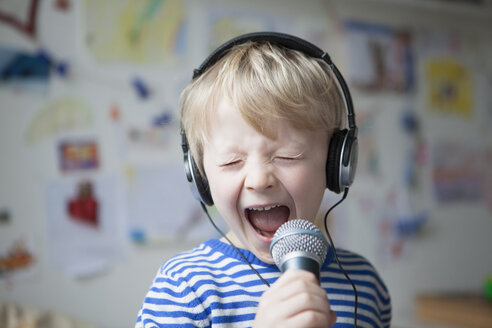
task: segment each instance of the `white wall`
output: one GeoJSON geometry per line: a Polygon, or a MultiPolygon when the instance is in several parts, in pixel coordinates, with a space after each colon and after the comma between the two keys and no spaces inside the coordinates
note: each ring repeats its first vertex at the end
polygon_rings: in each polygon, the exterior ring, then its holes
{"type": "MultiPolygon", "coordinates": [[[[0,24],[0,43],[33,52],[42,45],[73,64],[84,63],[81,74],[87,74],[89,82],[54,79],[47,96],[0,89],[0,205],[10,209],[14,221],[7,227],[0,226],[0,233],[15,234],[28,231],[38,245],[39,272],[30,278],[12,282],[0,278],[0,298],[69,314],[107,328],[133,326],[139,307],[157,269],[162,262],[179,251],[195,246],[196,241],[166,243],[149,246],[138,246],[129,242],[125,257],[99,275],[80,280],[53,268],[48,261],[48,240],[43,192],[46,181],[61,176],[57,169],[55,149],[46,141],[35,147],[25,147],[23,131],[26,124],[43,103],[61,94],[83,94],[97,108],[106,108],[115,98],[126,108],[125,115],[138,121],[139,113],[131,108],[143,108],[131,94],[131,88],[107,86],[106,81],[115,82],[120,73],[124,79],[134,70],[147,75],[165,99],[163,103],[174,108],[179,87],[191,76],[191,72],[206,56],[207,11],[209,7],[220,8],[230,4],[241,11],[275,17],[291,17],[296,25],[317,25],[326,28],[334,46],[328,50],[336,63],[341,62],[342,71],[347,70],[343,49],[343,33],[338,33],[339,23],[348,17],[406,28],[416,32],[423,30],[463,33],[477,39],[482,48],[475,55],[479,60],[475,68],[477,75],[486,69],[492,74],[491,49],[492,11],[472,10],[465,6],[443,4],[439,1],[295,1],[185,1],[190,46],[186,61],[174,67],[140,68],[133,65],[118,65],[100,70],[88,60],[82,33],[81,2],[75,2],[68,12],[62,13],[53,10],[53,1],[42,1],[38,17],[39,37],[34,41],[0,24]]],[[[376,246],[378,242],[374,222],[365,218],[365,213],[353,203],[361,197],[347,200],[343,206],[348,216],[340,226],[344,238],[334,236],[344,246],[362,253],[374,262],[389,287],[394,307],[394,325],[418,327],[414,317],[414,296],[421,291],[480,290],[484,276],[492,271],[491,212],[483,206],[461,204],[444,208],[428,201],[429,193],[426,188],[421,205],[430,211],[429,220],[424,232],[409,242],[409,253],[394,262],[382,262],[376,246]]],[[[415,94],[406,97],[384,93],[376,95],[353,91],[355,105],[370,102],[381,105],[376,122],[378,148],[383,149],[381,159],[384,175],[380,181],[357,180],[353,188],[353,194],[384,194],[400,178],[401,144],[406,142],[399,131],[399,112],[391,110],[392,103],[398,107],[410,100],[421,116],[425,135],[429,143],[444,138],[461,139],[489,145],[491,135],[478,128],[475,117],[466,123],[461,120],[426,115],[421,79],[415,94]]],[[[149,162],[166,161],[180,163],[179,139],[175,137],[165,155],[156,159],[148,155],[149,162]]],[[[103,145],[110,142],[103,111],[96,113],[96,134],[103,145]]],[[[104,172],[121,173],[121,162],[104,153],[104,172]]],[[[424,176],[430,178],[430,170],[427,166],[424,176]]]]}

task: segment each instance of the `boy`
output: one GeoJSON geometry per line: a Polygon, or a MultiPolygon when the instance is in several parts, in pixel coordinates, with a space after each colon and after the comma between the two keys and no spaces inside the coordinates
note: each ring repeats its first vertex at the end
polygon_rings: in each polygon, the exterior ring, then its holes
{"type": "Polygon", "coordinates": [[[298,218],[315,221],[332,168],[328,164],[330,140],[343,123],[344,101],[333,75],[333,68],[324,60],[294,49],[305,47],[306,42],[291,36],[273,33],[257,33],[235,39],[212,54],[195,74],[194,78],[181,94],[180,105],[185,162],[190,165],[187,176],[196,186],[201,204],[214,205],[231,230],[221,240],[211,239],[192,250],[172,258],[161,267],[145,299],[138,316],[136,327],[347,327],[354,325],[354,313],[358,307],[357,324],[364,327],[389,327],[391,316],[390,298],[384,284],[373,267],[363,258],[351,252],[338,250],[339,260],[352,278],[359,295],[357,303],[351,285],[338,265],[331,249],[321,268],[320,282],[311,272],[294,269],[281,273],[273,261],[269,249],[274,233],[284,222],[298,218]]]}

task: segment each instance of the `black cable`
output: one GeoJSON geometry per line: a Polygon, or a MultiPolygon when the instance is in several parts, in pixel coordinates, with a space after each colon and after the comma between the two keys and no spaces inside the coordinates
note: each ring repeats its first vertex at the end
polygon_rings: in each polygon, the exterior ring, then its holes
{"type": "Polygon", "coordinates": [[[270,287],[270,285],[261,275],[252,265],[239,250],[226,235],[215,223],[211,217],[206,206],[203,202],[200,202],[201,205],[207,216],[207,217],[216,230],[221,234],[223,238],[227,240],[227,241],[236,251],[241,257],[255,273],[260,279],[267,287],[270,287]]]}
{"type": "Polygon", "coordinates": [[[354,309],[354,327],[357,327],[357,320],[358,300],[358,295],[357,290],[355,285],[349,276],[344,269],[340,262],[330,234],[328,230],[327,221],[328,216],[331,211],[343,201],[347,197],[349,188],[345,188],[344,194],[340,200],[331,207],[329,208],[324,217],[324,227],[332,249],[334,253],[336,261],[340,269],[353,288],[355,300],[354,309]]]}

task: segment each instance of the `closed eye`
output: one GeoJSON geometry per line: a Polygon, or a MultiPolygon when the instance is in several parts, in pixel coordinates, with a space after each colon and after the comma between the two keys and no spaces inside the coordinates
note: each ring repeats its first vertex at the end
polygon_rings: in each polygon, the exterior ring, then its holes
{"type": "Polygon", "coordinates": [[[219,167],[232,167],[240,164],[241,162],[241,160],[232,160],[234,161],[230,161],[220,164],[219,167]]]}
{"type": "Polygon", "coordinates": [[[285,163],[289,163],[294,162],[301,159],[302,157],[301,155],[297,155],[295,156],[277,156],[273,159],[277,161],[279,161],[285,163]]]}

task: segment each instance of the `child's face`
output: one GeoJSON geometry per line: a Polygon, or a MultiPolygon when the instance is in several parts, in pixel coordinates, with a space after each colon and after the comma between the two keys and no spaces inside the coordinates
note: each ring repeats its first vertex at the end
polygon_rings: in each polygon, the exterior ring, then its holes
{"type": "Polygon", "coordinates": [[[275,123],[277,130],[277,140],[270,139],[259,133],[244,121],[238,110],[223,98],[219,103],[215,118],[209,127],[210,135],[209,143],[204,145],[203,165],[207,176],[214,202],[219,212],[231,228],[233,242],[238,246],[252,251],[257,257],[266,262],[273,263],[269,248],[274,233],[279,226],[288,220],[299,218],[313,221],[318,211],[325,189],[325,168],[328,144],[328,133],[321,131],[301,131],[295,129],[285,121],[279,120],[275,123]]]}

